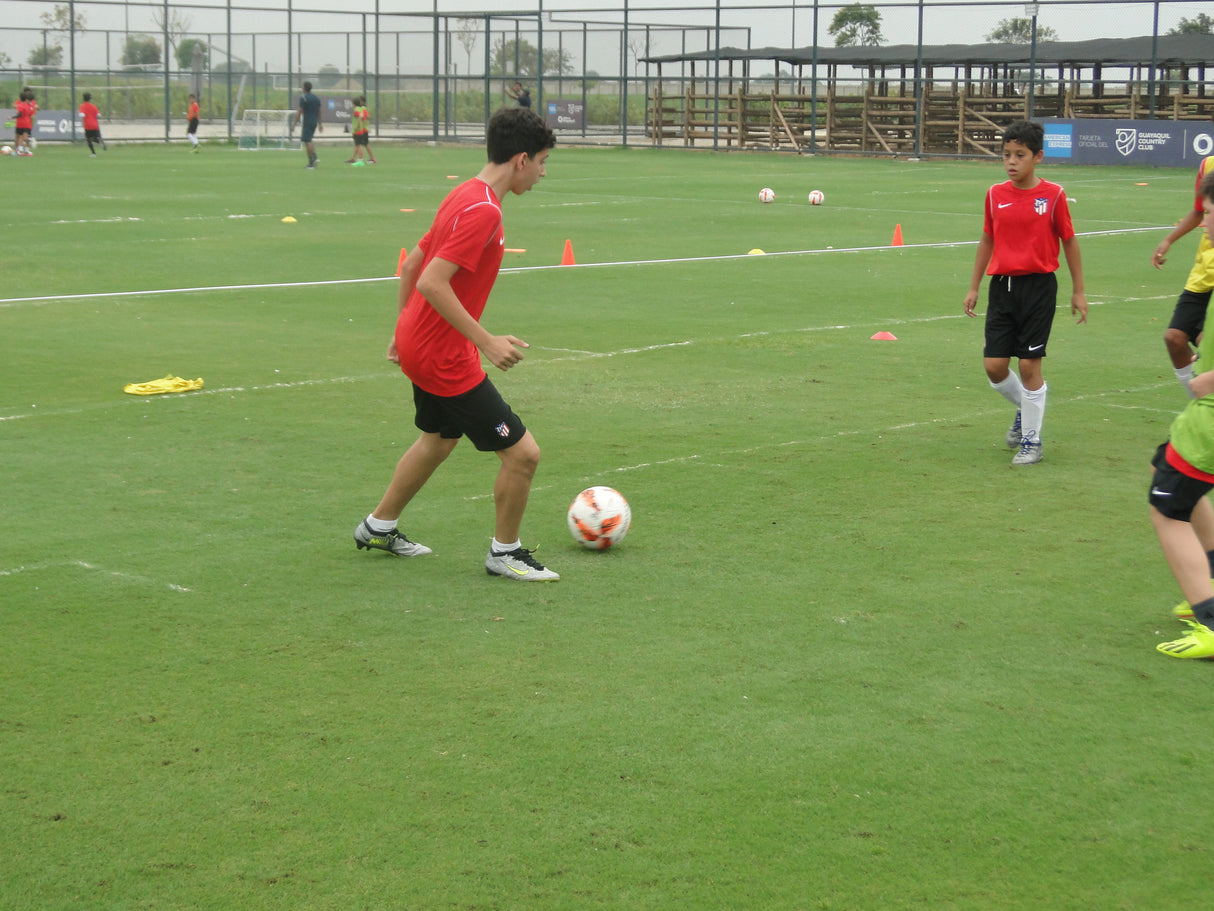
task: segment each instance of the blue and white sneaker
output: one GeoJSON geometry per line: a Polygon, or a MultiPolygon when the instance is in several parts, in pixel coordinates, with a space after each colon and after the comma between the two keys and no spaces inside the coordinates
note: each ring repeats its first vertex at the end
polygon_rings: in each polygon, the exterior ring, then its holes
{"type": "Polygon", "coordinates": [[[1022,416],[1020,411],[1018,410],[1012,423],[1007,431],[1006,440],[1007,449],[1019,449],[1023,441],[1022,428],[1022,416]]]}
{"type": "Polygon", "coordinates": [[[1035,442],[1024,440],[1021,444],[1019,450],[1012,460],[1012,464],[1017,466],[1034,464],[1040,462],[1043,456],[1042,445],[1040,442],[1035,442]]]}

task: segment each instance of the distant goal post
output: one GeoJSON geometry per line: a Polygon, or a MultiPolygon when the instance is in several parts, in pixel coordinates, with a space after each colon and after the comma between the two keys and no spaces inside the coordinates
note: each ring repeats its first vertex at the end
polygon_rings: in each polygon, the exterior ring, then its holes
{"type": "Polygon", "coordinates": [[[238,135],[238,148],[242,150],[267,150],[300,149],[299,139],[292,135],[292,123],[296,111],[285,110],[246,109],[243,113],[238,135]]]}

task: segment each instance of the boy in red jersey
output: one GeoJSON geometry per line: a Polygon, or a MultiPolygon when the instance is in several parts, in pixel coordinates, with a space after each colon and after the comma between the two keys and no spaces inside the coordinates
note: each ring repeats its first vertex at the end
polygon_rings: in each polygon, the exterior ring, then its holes
{"type": "MultiPolygon", "coordinates": [[[[1189,383],[1193,377],[1194,348],[1202,332],[1214,285],[1214,248],[1205,232],[1201,233],[1195,261],[1175,306],[1172,318],[1164,338],[1176,377],[1193,398],[1189,383]]],[[[1214,156],[1208,156],[1198,165],[1194,204],[1153,252],[1152,263],[1156,269],[1161,269],[1171,246],[1174,242],[1201,224],[1203,217],[1203,198],[1200,191],[1204,175],[1214,172],[1214,156]]]]}
{"type": "Polygon", "coordinates": [[[32,135],[33,121],[38,109],[33,91],[27,87],[23,89],[15,106],[15,129],[14,152],[17,156],[33,154],[30,141],[32,135]]]}
{"type": "Polygon", "coordinates": [[[416,425],[422,434],[403,455],[377,508],[353,531],[357,547],[379,549],[403,556],[429,554],[430,548],[411,541],[396,528],[403,510],[466,434],[478,450],[495,452],[501,462],[494,486],[495,534],[485,564],[487,574],[522,581],[556,581],[560,576],[542,565],[522,545],[518,534],[541,451],[533,436],[502,398],[481,366],[481,356],[503,372],[520,363],[527,343],[511,335],[493,335],[479,323],[505,252],[501,202],[508,193],[523,195],[545,176],[546,159],[557,140],[537,114],[523,107],[499,110],[489,121],[486,136],[488,162],[476,177],[453,189],[441,205],[431,227],[402,263],[397,327],[386,354],[412,380],[416,425]]]}
{"type": "Polygon", "coordinates": [[[1008,446],[1017,450],[1012,465],[1031,465],[1042,460],[1041,432],[1045,411],[1047,387],[1041,370],[1057,304],[1057,277],[1059,241],[1062,247],[1072,279],[1071,311],[1079,323],[1086,322],[1088,310],[1079,248],[1063,187],[1035,176],[1035,167],[1043,158],[1044,129],[1035,122],[1023,121],[1010,125],[1003,134],[1003,162],[1009,181],[992,186],[986,196],[983,234],[980,238],[970,287],[963,304],[966,315],[973,317],[983,274],[991,274],[985,329],[984,366],[990,385],[1016,407],[1016,414],[1005,438],[1008,446]],[[1009,369],[1012,356],[1018,359],[1019,377],[1009,369]]]}
{"type": "Polygon", "coordinates": [[[197,153],[199,149],[199,142],[197,136],[197,132],[200,116],[200,110],[197,98],[194,94],[189,94],[189,102],[186,114],[188,122],[187,129],[187,136],[192,146],[192,151],[197,153]]]}
{"type": "Polygon", "coordinates": [[[96,157],[94,145],[95,141],[105,151],[106,146],[100,132],[99,119],[99,110],[91,101],[91,93],[85,92],[79,110],[82,117],[82,124],[85,136],[91,156],[96,157]]]}

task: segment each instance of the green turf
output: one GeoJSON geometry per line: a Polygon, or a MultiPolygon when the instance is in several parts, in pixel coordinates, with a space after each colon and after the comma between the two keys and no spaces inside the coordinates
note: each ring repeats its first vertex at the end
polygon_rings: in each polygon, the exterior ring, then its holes
{"type": "Polygon", "coordinates": [[[1164,273],[1149,268],[1151,250],[1193,198],[1189,171],[1043,167],[1076,201],[1081,240],[1093,313],[1079,328],[1061,311],[1050,347],[1045,462],[1015,471],[1001,441],[1011,414],[981,374],[981,322],[962,315],[985,187],[1001,179],[1000,164],[558,148],[538,189],[505,205],[507,259],[484,322],[532,343],[523,365],[495,378],[544,450],[523,536],[563,581],[534,587],[487,578],[481,566],[492,528],[493,459],[462,445],[405,514],[404,529],[436,554],[409,561],[356,551],[350,537],[415,433],[406,381],[383,357],[395,310],[395,283],[319,284],[390,276],[451,185],[480,168],[476,149],[382,146],[377,167],[345,168],[346,148],[324,147],[317,172],[298,154],[114,146],[99,158],[45,145],[32,160],[0,160],[0,184],[33,194],[5,210],[0,311],[0,905],[7,909],[831,909],[1173,909],[1204,900],[1199,861],[1208,830],[1191,778],[1214,747],[1202,700],[1209,667],[1158,656],[1152,645],[1179,631],[1167,612],[1178,596],[1146,520],[1146,465],[1183,400],[1160,341],[1196,239],[1181,241],[1164,273]],[[619,550],[592,555],[569,540],[563,514],[574,493],[595,482],[617,486],[633,504],[633,529],[619,550]],[[207,382],[199,394],[132,398],[121,387],[171,373],[207,382]],[[531,269],[557,265],[568,238],[580,267],[531,269]],[[888,247],[897,223],[908,247],[888,247]]]}

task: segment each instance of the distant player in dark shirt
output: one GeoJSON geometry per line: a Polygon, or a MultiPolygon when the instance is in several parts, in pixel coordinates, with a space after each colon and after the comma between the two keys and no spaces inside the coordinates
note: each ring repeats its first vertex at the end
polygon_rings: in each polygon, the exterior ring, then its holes
{"type": "Polygon", "coordinates": [[[292,126],[298,125],[302,119],[303,125],[301,133],[301,139],[308,157],[307,169],[314,169],[318,159],[313,142],[314,133],[318,131],[324,132],[321,122],[321,101],[312,91],[312,84],[308,82],[303,82],[303,93],[299,99],[297,112],[292,126]]]}

